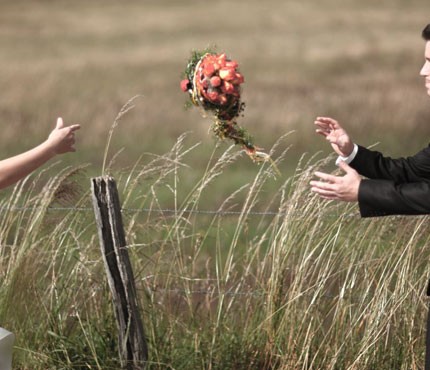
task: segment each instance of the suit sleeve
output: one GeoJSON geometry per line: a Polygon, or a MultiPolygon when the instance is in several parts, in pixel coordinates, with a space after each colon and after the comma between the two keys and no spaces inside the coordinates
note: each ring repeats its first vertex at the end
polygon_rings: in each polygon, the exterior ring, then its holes
{"type": "Polygon", "coordinates": [[[417,215],[430,214],[430,184],[424,181],[420,182],[406,183],[402,183],[398,184],[390,180],[377,180],[363,179],[360,184],[358,196],[358,201],[361,217],[373,217],[391,215],[417,215]]]}
{"type": "Polygon", "coordinates": [[[371,179],[383,179],[392,180],[398,183],[425,181],[430,181],[430,146],[422,150],[413,156],[404,158],[393,159],[389,157],[384,157],[380,152],[374,151],[358,146],[358,153],[350,164],[354,168],[361,174],[371,179]]]}
{"type": "Polygon", "coordinates": [[[360,147],[359,148],[357,155],[350,165],[360,173],[368,178],[361,181],[358,197],[360,212],[362,217],[371,217],[400,214],[411,215],[430,214],[430,146],[424,149],[411,157],[395,159],[384,157],[381,153],[360,147]]]}

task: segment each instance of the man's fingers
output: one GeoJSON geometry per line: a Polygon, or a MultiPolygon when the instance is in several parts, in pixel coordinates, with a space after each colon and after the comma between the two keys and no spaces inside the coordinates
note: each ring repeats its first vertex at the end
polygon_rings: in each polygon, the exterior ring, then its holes
{"type": "Polygon", "coordinates": [[[320,133],[325,136],[329,136],[330,134],[338,129],[340,129],[340,127],[336,121],[330,118],[320,117],[319,116],[315,122],[314,120],[314,125],[318,127],[316,130],[318,134],[319,133],[320,133]]]}
{"type": "Polygon", "coordinates": [[[344,172],[349,173],[354,172],[355,170],[349,166],[346,162],[342,161],[340,161],[338,165],[339,165],[339,166],[344,172]]]}
{"type": "Polygon", "coordinates": [[[331,129],[330,124],[316,120],[315,122],[314,120],[314,125],[318,126],[320,129],[328,132],[331,129]]]}
{"type": "Polygon", "coordinates": [[[331,184],[326,182],[316,181],[311,181],[310,184],[312,187],[313,188],[321,189],[323,190],[330,191],[334,191],[333,184],[331,184]]]}
{"type": "Polygon", "coordinates": [[[324,124],[338,126],[338,122],[335,120],[329,117],[317,117],[316,120],[316,122],[320,122],[324,124]]]}
{"type": "Polygon", "coordinates": [[[315,176],[316,176],[323,180],[327,181],[331,183],[335,183],[339,181],[339,178],[336,176],[328,174],[322,172],[317,171],[315,172],[315,176]]]}
{"type": "Polygon", "coordinates": [[[311,186],[311,191],[326,199],[336,199],[337,197],[337,196],[333,191],[320,188],[320,187],[313,186],[312,188],[311,186]]]}
{"type": "Polygon", "coordinates": [[[328,133],[327,131],[320,129],[316,129],[316,133],[325,137],[327,137],[328,133]]]}
{"type": "Polygon", "coordinates": [[[319,197],[327,200],[336,200],[339,199],[335,196],[332,196],[328,195],[328,196],[320,194],[317,194],[319,197]]]}

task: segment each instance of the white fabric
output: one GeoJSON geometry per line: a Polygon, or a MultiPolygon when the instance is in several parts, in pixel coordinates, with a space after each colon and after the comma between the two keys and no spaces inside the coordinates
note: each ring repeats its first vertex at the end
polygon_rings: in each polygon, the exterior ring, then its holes
{"type": "Polygon", "coordinates": [[[354,146],[353,150],[350,155],[346,157],[340,156],[338,157],[336,161],[336,165],[340,165],[338,164],[342,161],[347,163],[348,164],[353,161],[353,160],[357,154],[358,150],[358,145],[356,144],[354,144],[354,146]]]}
{"type": "Polygon", "coordinates": [[[13,346],[15,338],[14,334],[10,332],[5,329],[0,327],[0,370],[12,370],[12,354],[13,346]]]}

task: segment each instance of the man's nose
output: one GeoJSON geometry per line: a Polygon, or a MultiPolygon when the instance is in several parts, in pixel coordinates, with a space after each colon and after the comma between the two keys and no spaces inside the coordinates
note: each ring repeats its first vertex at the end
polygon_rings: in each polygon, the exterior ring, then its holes
{"type": "Polygon", "coordinates": [[[429,76],[430,74],[430,62],[428,61],[426,61],[421,70],[420,73],[421,76],[429,76]]]}

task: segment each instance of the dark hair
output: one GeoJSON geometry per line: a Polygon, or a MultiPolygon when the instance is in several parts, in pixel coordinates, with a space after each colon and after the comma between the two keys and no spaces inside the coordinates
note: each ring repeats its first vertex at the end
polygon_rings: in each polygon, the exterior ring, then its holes
{"type": "Polygon", "coordinates": [[[422,36],[426,41],[430,41],[430,24],[428,24],[424,29],[422,32],[422,36]]]}

